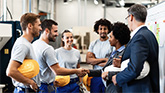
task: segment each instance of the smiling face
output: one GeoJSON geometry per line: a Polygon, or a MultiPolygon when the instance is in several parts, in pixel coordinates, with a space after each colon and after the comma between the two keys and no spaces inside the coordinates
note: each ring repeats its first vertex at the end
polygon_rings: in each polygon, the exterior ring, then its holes
{"type": "Polygon", "coordinates": [[[73,36],[71,32],[67,32],[63,34],[62,42],[63,41],[64,42],[64,46],[67,47],[71,47],[73,43],[73,36]]]}
{"type": "Polygon", "coordinates": [[[36,19],[36,21],[33,26],[32,31],[32,36],[34,37],[38,37],[40,33],[38,33],[42,30],[41,25],[40,19],[36,19]]]}
{"type": "Polygon", "coordinates": [[[56,25],[52,25],[51,31],[50,32],[48,36],[49,41],[55,42],[56,38],[58,35],[58,26],[56,25]]]}
{"type": "Polygon", "coordinates": [[[108,31],[108,27],[107,26],[103,26],[99,25],[98,34],[99,32],[100,38],[106,39],[105,38],[107,37],[108,31]]]}

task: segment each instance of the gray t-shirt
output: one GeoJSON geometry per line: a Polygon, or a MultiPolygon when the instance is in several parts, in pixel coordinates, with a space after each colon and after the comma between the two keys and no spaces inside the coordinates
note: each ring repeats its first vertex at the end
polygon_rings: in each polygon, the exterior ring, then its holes
{"type": "MultiPolygon", "coordinates": [[[[109,39],[108,39],[105,41],[100,41],[100,39],[98,39],[96,40],[91,42],[89,47],[88,51],[94,53],[96,58],[99,58],[97,59],[101,58],[105,58],[106,56],[106,55],[110,54],[110,53],[112,50],[112,48],[110,44],[109,39]]],[[[102,69],[102,67],[97,65],[94,65],[94,69],[102,69]]]]}
{"type": "Polygon", "coordinates": [[[39,62],[40,70],[40,79],[42,83],[46,83],[48,84],[54,81],[55,80],[55,76],[54,72],[50,69],[50,65],[51,66],[57,63],[57,61],[55,57],[55,52],[52,46],[49,45],[45,42],[39,39],[40,40],[35,40],[37,41],[33,42],[32,46],[33,45],[34,50],[37,60],[38,64],[39,62]]]}
{"type": "MultiPolygon", "coordinates": [[[[62,47],[59,48],[55,50],[56,57],[59,63],[60,67],[62,67],[70,69],[76,69],[77,68],[77,64],[81,62],[80,54],[79,50],[72,48],[71,50],[67,50],[62,47]]],[[[71,75],[70,76],[71,79],[78,77],[76,74],[73,74],[71,75]]]]}
{"type": "MultiPolygon", "coordinates": [[[[17,61],[21,63],[23,63],[24,59],[32,59],[36,60],[36,58],[31,44],[28,40],[23,37],[21,37],[17,39],[12,49],[11,54],[11,59],[9,60],[13,60],[17,61]]],[[[23,88],[27,88],[30,86],[26,86],[22,83],[16,81],[12,79],[13,83],[15,87],[19,87],[18,86],[23,88]]],[[[36,77],[32,78],[37,84],[39,88],[40,85],[39,75],[39,73],[36,77]]]]}

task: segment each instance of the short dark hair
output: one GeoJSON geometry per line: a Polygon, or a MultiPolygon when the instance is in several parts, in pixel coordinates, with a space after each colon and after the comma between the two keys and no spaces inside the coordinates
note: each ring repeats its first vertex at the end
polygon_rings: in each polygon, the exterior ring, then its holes
{"type": "MultiPolygon", "coordinates": [[[[71,33],[69,30],[64,30],[61,35],[61,38],[65,37],[64,36],[64,33],[71,33]]],[[[61,40],[61,46],[63,47],[65,45],[63,41],[61,40]]],[[[74,34],[72,34],[72,35],[73,35],[74,34]]]]}
{"type": "Polygon", "coordinates": [[[43,33],[46,28],[48,28],[50,31],[52,29],[52,25],[58,25],[58,23],[50,19],[46,19],[42,21],[41,25],[42,29],[41,33],[43,33]]]}
{"type": "Polygon", "coordinates": [[[36,21],[36,19],[40,19],[40,16],[33,13],[26,13],[23,15],[22,16],[20,20],[20,24],[23,31],[26,30],[27,27],[30,22],[33,26],[36,21]]]}
{"type": "Polygon", "coordinates": [[[128,26],[123,23],[119,22],[118,22],[114,23],[114,24],[112,28],[112,31],[115,38],[119,41],[121,45],[124,45],[128,43],[130,39],[130,31],[128,27],[128,26]]]}
{"type": "Polygon", "coordinates": [[[94,27],[94,31],[98,34],[99,25],[108,27],[108,33],[112,32],[111,31],[112,25],[110,21],[106,19],[101,19],[97,21],[96,20],[94,27]]]}
{"type": "Polygon", "coordinates": [[[143,5],[137,4],[132,5],[128,10],[128,13],[133,15],[137,21],[142,22],[144,23],[146,19],[147,14],[147,10],[145,6],[143,5]]]}

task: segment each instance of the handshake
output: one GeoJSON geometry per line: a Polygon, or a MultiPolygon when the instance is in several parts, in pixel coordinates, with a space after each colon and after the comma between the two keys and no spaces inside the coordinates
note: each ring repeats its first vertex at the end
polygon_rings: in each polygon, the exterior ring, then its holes
{"type": "Polygon", "coordinates": [[[80,68],[79,69],[78,68],[76,72],[77,76],[82,77],[83,77],[90,72],[89,71],[88,69],[80,68]]]}

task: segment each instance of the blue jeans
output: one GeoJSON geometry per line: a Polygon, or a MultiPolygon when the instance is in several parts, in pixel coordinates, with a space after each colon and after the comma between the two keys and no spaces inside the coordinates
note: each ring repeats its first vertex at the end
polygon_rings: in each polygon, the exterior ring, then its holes
{"type": "Polygon", "coordinates": [[[105,93],[105,87],[102,81],[102,78],[100,77],[93,77],[91,80],[90,92],[93,93],[105,93]]]}
{"type": "Polygon", "coordinates": [[[77,83],[79,80],[79,78],[74,78],[76,79],[71,79],[69,84],[65,85],[67,86],[59,87],[57,88],[56,93],[79,93],[79,85],[77,83]]]}
{"type": "Polygon", "coordinates": [[[40,89],[40,92],[38,93],[55,93],[55,89],[53,83],[53,82],[49,84],[43,83],[41,83],[41,85],[39,89],[40,89]]]}

